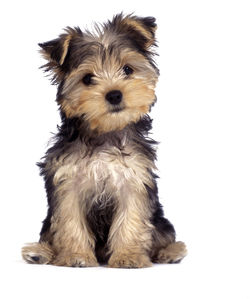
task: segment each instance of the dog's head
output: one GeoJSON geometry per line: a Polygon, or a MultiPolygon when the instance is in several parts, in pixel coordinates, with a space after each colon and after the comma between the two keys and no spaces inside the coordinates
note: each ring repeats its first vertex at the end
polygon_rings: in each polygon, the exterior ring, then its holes
{"type": "Polygon", "coordinates": [[[90,129],[100,133],[123,129],[127,125],[133,122],[137,122],[142,116],[148,112],[155,101],[155,95],[154,91],[158,76],[158,70],[154,64],[152,48],[155,44],[155,32],[156,28],[155,19],[151,17],[141,18],[130,15],[125,17],[121,14],[114,17],[113,20],[101,26],[96,26],[95,33],[83,32],[78,28],[67,28],[64,33],[54,40],[40,44],[42,54],[49,62],[44,66],[46,71],[52,71],[53,77],[53,82],[59,84],[57,98],[63,115],[68,118],[82,118],[87,121],[90,129]]]}

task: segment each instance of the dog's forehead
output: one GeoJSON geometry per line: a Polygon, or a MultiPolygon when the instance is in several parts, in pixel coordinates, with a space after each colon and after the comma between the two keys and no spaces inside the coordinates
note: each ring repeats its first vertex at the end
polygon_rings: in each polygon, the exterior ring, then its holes
{"type": "Polygon", "coordinates": [[[85,41],[91,43],[97,43],[101,46],[105,48],[111,47],[110,46],[110,45],[118,43],[121,44],[121,37],[120,37],[112,31],[103,29],[100,29],[100,27],[96,25],[93,31],[92,32],[88,31],[87,30],[84,36],[85,41]]]}
{"type": "Polygon", "coordinates": [[[107,55],[111,56],[111,55],[119,57],[125,51],[137,51],[133,46],[130,40],[120,36],[118,36],[111,32],[105,32],[105,30],[102,34],[96,35],[85,34],[82,39],[77,42],[75,46],[80,48],[78,50],[89,54],[90,55],[94,56],[103,55],[107,55]]]}
{"type": "Polygon", "coordinates": [[[76,69],[83,64],[88,64],[103,66],[113,64],[114,66],[122,64],[125,60],[136,56],[138,61],[139,57],[144,58],[136,49],[134,49],[129,40],[119,37],[115,36],[112,32],[104,32],[101,34],[85,34],[81,37],[75,38],[71,43],[68,55],[68,59],[66,60],[64,65],[71,71],[74,69],[76,69]]]}

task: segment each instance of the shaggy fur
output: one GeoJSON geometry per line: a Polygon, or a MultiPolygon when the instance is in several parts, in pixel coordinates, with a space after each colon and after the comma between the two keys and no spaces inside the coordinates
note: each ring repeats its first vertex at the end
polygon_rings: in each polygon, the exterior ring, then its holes
{"type": "Polygon", "coordinates": [[[44,178],[48,201],[48,213],[41,230],[39,242],[28,245],[22,249],[23,258],[29,263],[50,264],[65,266],[96,266],[100,263],[115,267],[133,268],[150,266],[152,262],[159,263],[179,262],[187,253],[184,243],[175,241],[175,231],[172,225],[163,215],[163,211],[158,199],[154,161],[156,157],[155,147],[157,143],[148,136],[152,121],[147,114],[157,99],[154,92],[159,73],[153,59],[154,54],[156,23],[153,17],[141,18],[132,15],[124,16],[120,14],[100,27],[96,26],[94,33],[83,32],[78,28],[67,28],[64,33],[54,40],[40,44],[41,52],[47,63],[43,68],[52,73],[52,82],[58,85],[57,102],[60,108],[62,123],[52,146],[38,165],[44,178]]]}

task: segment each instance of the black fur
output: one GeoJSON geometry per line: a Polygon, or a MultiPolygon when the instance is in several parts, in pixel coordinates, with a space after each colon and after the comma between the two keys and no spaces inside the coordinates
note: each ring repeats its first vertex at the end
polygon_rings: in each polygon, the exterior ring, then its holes
{"type": "Polygon", "coordinates": [[[51,226],[51,218],[56,207],[55,188],[53,184],[53,176],[46,171],[45,168],[46,164],[41,162],[36,164],[40,167],[40,173],[43,177],[45,182],[45,187],[47,195],[48,208],[47,215],[43,222],[42,228],[40,232],[40,241],[46,240],[46,241],[51,239],[52,238],[48,238],[48,234],[51,234],[50,228],[51,226]]]}
{"type": "Polygon", "coordinates": [[[107,262],[110,256],[108,248],[107,243],[110,227],[112,223],[113,217],[115,210],[115,199],[109,199],[101,198],[102,201],[108,200],[108,204],[104,205],[100,203],[96,203],[92,205],[90,210],[87,215],[87,220],[91,229],[95,236],[96,241],[95,246],[95,251],[98,262],[102,264],[107,262]]]}

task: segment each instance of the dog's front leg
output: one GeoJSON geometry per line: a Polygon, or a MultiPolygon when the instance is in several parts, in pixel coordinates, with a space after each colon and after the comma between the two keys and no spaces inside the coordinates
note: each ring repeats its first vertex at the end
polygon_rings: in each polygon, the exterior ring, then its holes
{"type": "Polygon", "coordinates": [[[95,243],[93,235],[88,226],[86,219],[86,214],[83,209],[84,199],[84,195],[80,196],[79,190],[75,187],[73,180],[68,179],[58,185],[55,191],[56,208],[51,218],[51,222],[50,233],[52,246],[55,252],[55,258],[53,262],[54,265],[65,266],[73,266],[80,267],[97,266],[98,264],[94,252],[95,243]]]}
{"type": "Polygon", "coordinates": [[[150,211],[146,189],[137,190],[131,182],[131,185],[128,184],[119,191],[118,205],[116,211],[109,235],[109,239],[108,241],[111,254],[108,264],[110,267],[121,268],[139,268],[152,266],[148,253],[152,244],[152,226],[150,222],[150,211]]]}

